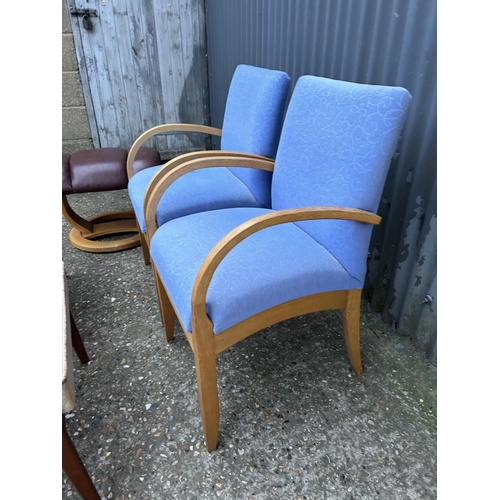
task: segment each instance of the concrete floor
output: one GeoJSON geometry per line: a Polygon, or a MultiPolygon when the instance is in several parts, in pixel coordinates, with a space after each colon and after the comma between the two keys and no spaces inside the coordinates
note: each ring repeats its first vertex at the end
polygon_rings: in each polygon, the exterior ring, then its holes
{"type": "MultiPolygon", "coordinates": [[[[178,325],[174,342],[167,343],[162,329],[150,265],[145,267],[140,248],[112,254],[85,253],[74,248],[68,240],[69,224],[62,218],[62,254],[68,280],[70,306],[91,361],[85,366],[74,356],[77,408],[66,417],[68,431],[103,499],[336,499],[434,499],[437,495],[436,411],[436,368],[406,339],[396,335],[363,303],[361,337],[364,374],[356,377],[350,369],[343,340],[341,319],[337,310],[298,317],[261,331],[219,355],[218,364],[221,416],[218,450],[208,454],[204,446],[192,351],[178,325]]],[[[69,196],[70,204],[82,216],[130,207],[126,191],[69,196]]],[[[80,498],[63,472],[62,477],[62,498],[80,498]]]]}

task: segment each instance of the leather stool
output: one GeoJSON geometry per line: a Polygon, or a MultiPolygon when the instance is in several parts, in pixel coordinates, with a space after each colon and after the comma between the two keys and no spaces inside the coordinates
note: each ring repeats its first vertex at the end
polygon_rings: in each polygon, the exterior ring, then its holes
{"type": "MultiPolygon", "coordinates": [[[[108,191],[126,189],[128,184],[126,165],[128,151],[123,148],[99,148],[62,155],[62,212],[66,219],[73,227],[69,234],[70,242],[77,248],[84,251],[97,253],[112,252],[133,248],[140,245],[140,239],[139,232],[133,211],[115,211],[98,215],[85,219],[74,212],[67,199],[67,195],[71,194],[108,191]],[[130,236],[108,241],[95,241],[98,237],[115,235],[122,233],[134,233],[130,236]]],[[[134,171],[137,172],[145,168],[162,164],[158,151],[154,148],[143,147],[139,149],[134,161],[134,171]]]]}

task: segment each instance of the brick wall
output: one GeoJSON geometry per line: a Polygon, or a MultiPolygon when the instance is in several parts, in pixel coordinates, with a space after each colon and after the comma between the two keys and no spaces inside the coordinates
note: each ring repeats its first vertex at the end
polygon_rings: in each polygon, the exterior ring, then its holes
{"type": "Polygon", "coordinates": [[[62,153],[72,153],[78,150],[89,149],[93,147],[91,136],[78,67],[71,25],[65,0],[62,3],[62,153]]]}

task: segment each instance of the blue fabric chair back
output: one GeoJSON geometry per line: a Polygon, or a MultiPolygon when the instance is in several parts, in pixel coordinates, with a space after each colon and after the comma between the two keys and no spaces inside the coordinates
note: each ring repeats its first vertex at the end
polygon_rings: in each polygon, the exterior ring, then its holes
{"type": "MultiPolygon", "coordinates": [[[[406,111],[411,100],[411,94],[404,88],[352,83],[312,76],[302,76],[297,82],[290,101],[282,131],[272,184],[272,208],[277,210],[296,207],[313,206],[338,206],[362,209],[373,212],[377,211],[388,171],[402,128],[406,111]]],[[[366,272],[366,258],[373,225],[343,221],[310,221],[299,224],[310,236],[334,255],[348,272],[363,283],[366,272]]]]}
{"type": "MultiPolygon", "coordinates": [[[[232,78],[227,98],[222,128],[221,149],[235,151],[252,153],[274,158],[277,150],[286,102],[290,85],[290,78],[285,72],[246,65],[238,65],[232,78]]],[[[231,168],[232,173],[245,183],[259,203],[266,207],[271,207],[271,173],[253,169],[231,168]]]]}

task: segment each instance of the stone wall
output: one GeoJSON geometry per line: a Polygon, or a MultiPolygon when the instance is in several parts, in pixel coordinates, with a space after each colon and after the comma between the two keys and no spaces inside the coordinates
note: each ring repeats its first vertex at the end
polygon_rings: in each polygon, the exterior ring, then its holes
{"type": "Polygon", "coordinates": [[[89,149],[93,147],[86,109],[76,55],[72,29],[67,7],[66,1],[62,0],[62,153],[72,153],[78,150],[89,149]]]}

